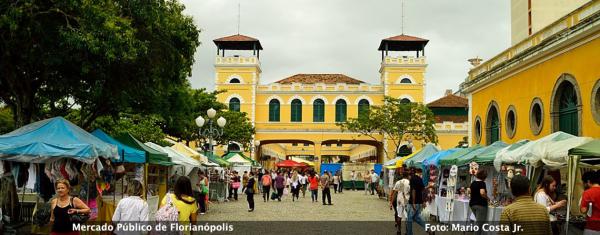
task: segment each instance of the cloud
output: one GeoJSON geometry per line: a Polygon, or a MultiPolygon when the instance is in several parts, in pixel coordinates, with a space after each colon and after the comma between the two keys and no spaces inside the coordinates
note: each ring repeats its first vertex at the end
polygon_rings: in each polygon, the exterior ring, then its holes
{"type": "MultiPolygon", "coordinates": [[[[259,39],[264,48],[261,52],[262,75],[261,83],[270,83],[298,73],[341,73],[369,83],[379,83],[379,66],[381,58],[377,48],[382,39],[402,33],[402,3],[398,0],[361,1],[333,0],[324,1],[320,0],[254,0],[250,1],[232,0],[182,0],[186,7],[186,14],[191,15],[202,32],[200,38],[202,44],[197,50],[192,75],[189,79],[194,88],[204,87],[210,90],[214,89],[214,60],[216,48],[211,40],[237,33],[238,17],[238,2],[241,6],[241,16],[240,33],[259,39]]],[[[466,60],[476,56],[485,59],[489,59],[510,46],[510,10],[509,1],[489,1],[473,0],[451,1],[429,0],[405,0],[404,34],[430,39],[425,51],[429,65],[426,75],[426,101],[431,101],[443,96],[445,89],[457,89],[460,82],[464,81],[470,66],[466,60]]]]}

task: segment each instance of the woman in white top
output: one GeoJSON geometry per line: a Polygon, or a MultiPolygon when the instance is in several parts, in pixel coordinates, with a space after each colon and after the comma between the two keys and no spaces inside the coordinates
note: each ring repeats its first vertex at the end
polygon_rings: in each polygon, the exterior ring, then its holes
{"type": "Polygon", "coordinates": [[[340,184],[339,176],[338,173],[340,172],[336,172],[336,173],[333,177],[333,183],[334,189],[334,193],[337,193],[338,189],[338,185],[340,184]]]}
{"type": "MultiPolygon", "coordinates": [[[[536,192],[534,196],[534,200],[539,204],[545,206],[548,210],[550,212],[554,211],[566,205],[566,200],[558,201],[560,202],[555,202],[550,195],[554,194],[556,187],[557,183],[552,176],[547,175],[543,179],[536,192]]],[[[557,223],[556,224],[557,218],[551,214],[549,215],[552,227],[553,234],[559,234],[560,229],[557,223]]]]}
{"type": "Polygon", "coordinates": [[[294,170],[291,179],[291,184],[292,200],[294,201],[298,199],[299,199],[299,194],[301,185],[300,182],[300,177],[297,171],[294,170]]]}
{"type": "MultiPolygon", "coordinates": [[[[149,220],[149,214],[148,205],[146,201],[141,198],[143,190],[142,184],[138,180],[134,180],[130,182],[127,188],[127,193],[129,196],[120,200],[113,215],[112,219],[113,223],[117,223],[121,221],[136,221],[136,222],[149,220]]],[[[132,234],[131,232],[119,231],[113,231],[117,234],[132,234]]]]}

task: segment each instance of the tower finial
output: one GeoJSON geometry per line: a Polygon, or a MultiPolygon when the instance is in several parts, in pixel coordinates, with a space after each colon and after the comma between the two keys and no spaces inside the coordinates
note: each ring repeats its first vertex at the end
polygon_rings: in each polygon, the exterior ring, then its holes
{"type": "Polygon", "coordinates": [[[241,9],[241,4],[242,3],[238,2],[238,18],[237,33],[239,36],[240,32],[240,22],[241,15],[240,11],[241,13],[240,7],[241,9]]]}
{"type": "Polygon", "coordinates": [[[401,0],[401,6],[402,4],[401,9],[402,7],[401,12],[402,12],[401,15],[402,13],[401,22],[401,32],[403,36],[404,34],[404,0],[401,0]]]}

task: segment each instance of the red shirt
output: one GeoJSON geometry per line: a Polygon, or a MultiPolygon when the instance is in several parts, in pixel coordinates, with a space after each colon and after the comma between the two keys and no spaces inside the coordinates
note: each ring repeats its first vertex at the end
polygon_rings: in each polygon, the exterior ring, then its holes
{"type": "Polygon", "coordinates": [[[310,190],[314,190],[318,189],[318,180],[316,176],[314,177],[309,177],[310,189],[310,190]]]}
{"type": "Polygon", "coordinates": [[[592,216],[587,218],[586,229],[592,229],[590,230],[600,231],[600,187],[592,187],[583,193],[580,207],[586,207],[586,209],[591,201],[592,204],[592,216]]]}

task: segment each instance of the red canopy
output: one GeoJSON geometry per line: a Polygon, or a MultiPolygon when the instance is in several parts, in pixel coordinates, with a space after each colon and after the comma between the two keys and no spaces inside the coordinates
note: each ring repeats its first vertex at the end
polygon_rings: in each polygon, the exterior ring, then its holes
{"type": "Polygon", "coordinates": [[[307,164],[303,163],[299,163],[292,160],[285,160],[276,164],[277,167],[307,167],[307,164]]]}

